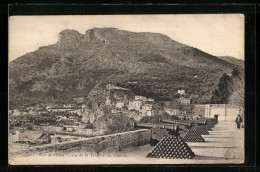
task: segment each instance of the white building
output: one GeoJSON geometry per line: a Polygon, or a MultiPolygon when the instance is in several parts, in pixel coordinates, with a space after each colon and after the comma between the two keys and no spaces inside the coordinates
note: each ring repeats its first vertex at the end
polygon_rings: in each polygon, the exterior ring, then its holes
{"type": "Polygon", "coordinates": [[[245,115],[242,114],[241,109],[237,106],[229,104],[207,104],[205,107],[205,117],[214,118],[218,118],[218,121],[235,121],[236,118],[239,113],[243,119],[243,116],[245,115]]]}
{"type": "Polygon", "coordinates": [[[140,115],[147,116],[152,116],[154,114],[153,109],[152,111],[153,106],[152,102],[154,102],[154,99],[143,97],[145,96],[135,96],[135,100],[129,101],[129,102],[128,110],[136,110],[138,111],[140,115]]]}
{"type": "Polygon", "coordinates": [[[141,111],[142,115],[148,116],[152,116],[153,114],[152,105],[150,104],[145,104],[147,105],[143,105],[141,108],[141,111]]]}
{"type": "Polygon", "coordinates": [[[148,99],[144,96],[135,96],[135,100],[146,101],[148,99]]]}
{"type": "Polygon", "coordinates": [[[186,110],[173,109],[169,108],[164,108],[166,112],[170,115],[185,115],[186,114],[186,110]]]}
{"type": "Polygon", "coordinates": [[[144,105],[140,108],[143,110],[147,111],[152,110],[152,105],[148,104],[144,105]]]}
{"type": "Polygon", "coordinates": [[[117,108],[121,108],[119,109],[123,108],[124,104],[124,102],[123,101],[120,101],[116,102],[115,107],[117,108]]]}
{"type": "Polygon", "coordinates": [[[17,109],[13,109],[12,114],[13,115],[15,116],[22,115],[22,112],[21,111],[17,109]]]}
{"type": "Polygon", "coordinates": [[[142,104],[143,106],[143,101],[139,100],[132,100],[134,101],[129,101],[128,111],[129,110],[141,110],[142,104]]]}
{"type": "Polygon", "coordinates": [[[178,94],[183,95],[185,95],[185,90],[178,90],[178,94]]]}
{"type": "Polygon", "coordinates": [[[181,97],[180,98],[180,103],[183,105],[189,105],[190,103],[190,99],[189,98],[181,97]]]}

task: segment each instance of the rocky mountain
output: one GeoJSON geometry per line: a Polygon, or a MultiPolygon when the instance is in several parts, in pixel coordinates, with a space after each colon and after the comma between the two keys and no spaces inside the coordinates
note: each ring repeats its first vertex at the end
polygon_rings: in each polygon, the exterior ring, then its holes
{"type": "Polygon", "coordinates": [[[72,102],[74,97],[84,97],[88,100],[102,98],[102,95],[96,96],[98,94],[97,90],[104,88],[105,85],[110,83],[131,89],[137,94],[145,95],[156,100],[169,100],[173,98],[178,89],[184,89],[191,97],[197,97],[195,104],[208,102],[212,91],[215,87],[223,73],[231,73],[232,69],[241,66],[242,64],[216,57],[189,46],[177,42],[165,35],[157,33],[138,33],[121,30],[114,28],[93,28],[82,34],[74,30],[64,30],[59,33],[57,43],[49,46],[41,47],[36,51],[28,53],[10,62],[9,67],[9,104],[11,108],[15,107],[38,104],[43,104],[53,102],[65,103],[72,102]]]}

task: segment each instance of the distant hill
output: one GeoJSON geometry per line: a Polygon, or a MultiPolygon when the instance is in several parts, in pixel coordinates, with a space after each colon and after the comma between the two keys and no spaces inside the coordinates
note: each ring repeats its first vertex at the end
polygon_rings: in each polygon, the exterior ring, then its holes
{"type": "Polygon", "coordinates": [[[71,102],[74,97],[89,97],[89,93],[96,95],[92,92],[98,88],[110,83],[132,89],[135,93],[152,97],[156,100],[170,100],[174,96],[178,89],[183,89],[191,96],[198,96],[197,103],[204,103],[209,101],[212,91],[215,87],[223,73],[230,73],[234,67],[242,67],[242,63],[230,58],[216,57],[194,48],[175,41],[165,35],[157,33],[138,33],[121,30],[114,28],[93,28],[82,34],[74,30],[64,30],[59,33],[57,43],[49,46],[41,47],[36,51],[28,53],[16,59],[9,64],[9,103],[11,108],[13,107],[54,102],[64,103],[71,102]]]}
{"type": "Polygon", "coordinates": [[[244,61],[240,59],[235,58],[230,56],[219,56],[217,57],[228,62],[236,65],[240,67],[244,68],[244,61]]]}

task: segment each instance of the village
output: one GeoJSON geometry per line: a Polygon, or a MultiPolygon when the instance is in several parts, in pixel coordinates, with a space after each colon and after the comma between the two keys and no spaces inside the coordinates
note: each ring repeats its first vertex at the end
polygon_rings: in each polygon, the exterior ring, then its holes
{"type": "MultiPolygon", "coordinates": [[[[55,105],[57,106],[49,105],[45,107],[41,107],[38,105],[34,107],[27,107],[23,110],[13,109],[9,109],[9,141],[10,147],[15,147],[16,152],[18,150],[28,149],[35,146],[53,144],[65,143],[70,141],[77,140],[105,135],[106,131],[94,127],[93,124],[96,118],[93,114],[86,113],[86,106],[84,103],[79,106],[73,104],[55,105]]],[[[119,114],[131,116],[136,122],[140,122],[145,117],[153,117],[160,113],[165,113],[173,117],[172,119],[187,120],[196,120],[204,117],[213,118],[219,120],[233,120],[238,113],[240,113],[238,109],[231,105],[211,105],[191,104],[191,101],[187,94],[185,94],[185,90],[178,90],[176,94],[178,94],[178,98],[175,102],[165,101],[157,101],[151,98],[140,95],[135,95],[128,89],[110,84],[106,85],[106,97],[104,105],[110,107],[111,110],[110,114],[119,114]]],[[[137,128],[133,128],[134,131],[137,128]]]]}

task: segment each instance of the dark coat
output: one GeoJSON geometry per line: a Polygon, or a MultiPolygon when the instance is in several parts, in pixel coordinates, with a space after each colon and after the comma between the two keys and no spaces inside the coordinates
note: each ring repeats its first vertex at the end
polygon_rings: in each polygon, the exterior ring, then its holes
{"type": "Polygon", "coordinates": [[[236,118],[235,122],[238,123],[242,122],[242,120],[241,116],[240,116],[236,117],[236,118]]]}

